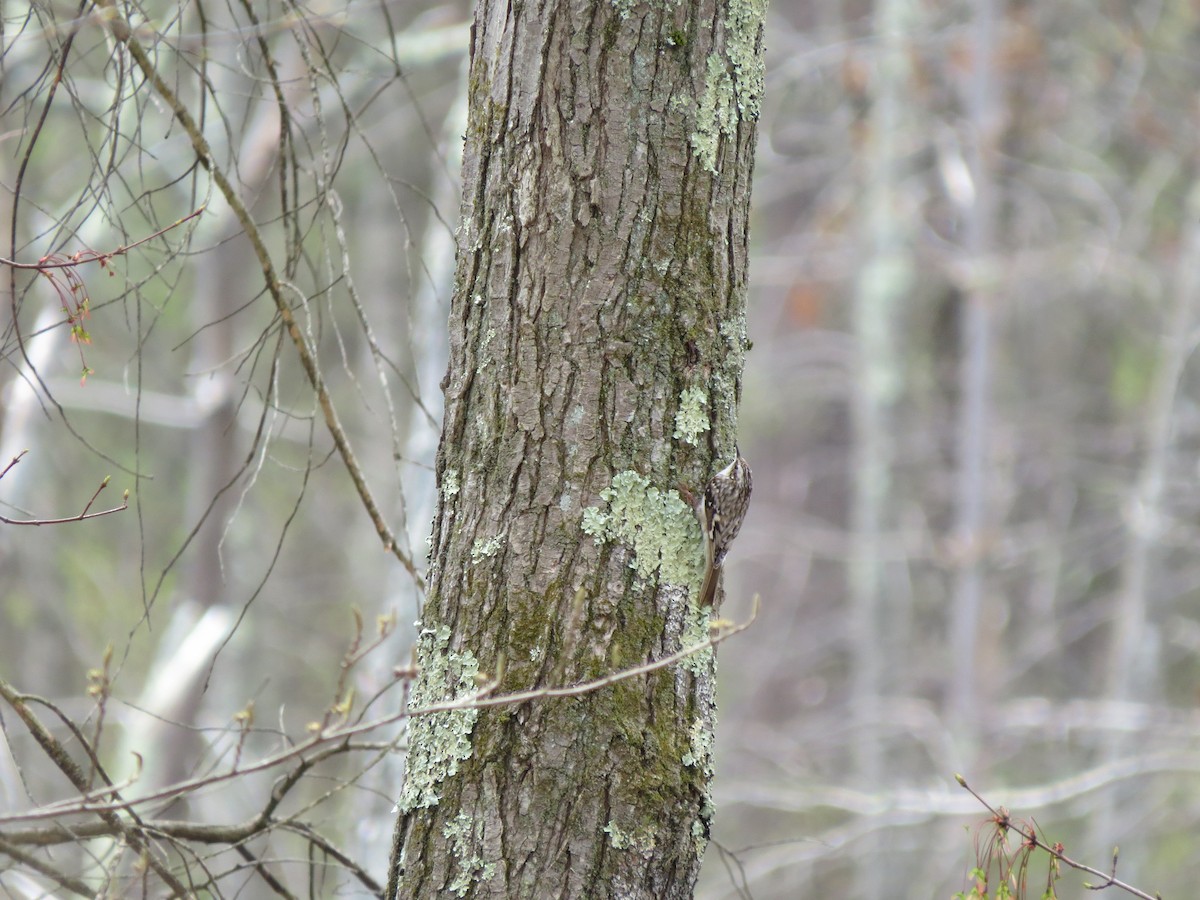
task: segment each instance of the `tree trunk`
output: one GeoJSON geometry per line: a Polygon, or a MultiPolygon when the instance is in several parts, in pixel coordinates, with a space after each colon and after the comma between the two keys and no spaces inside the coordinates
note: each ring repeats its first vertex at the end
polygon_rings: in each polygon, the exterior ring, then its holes
{"type": "MultiPolygon", "coordinates": [[[[694,603],[702,576],[703,544],[695,517],[676,489],[680,481],[696,490],[735,452],[736,408],[744,357],[748,206],[762,68],[763,0],[698,0],[685,4],[480,0],[472,36],[462,218],[450,331],[445,420],[437,464],[439,495],[412,707],[471,693],[477,675],[504,670],[501,692],[576,684],[663,657],[706,638],[709,614],[694,603]]],[[[662,669],[576,696],[417,717],[410,721],[408,765],[400,802],[388,897],[690,897],[709,834],[715,663],[709,650],[662,669]]]]}

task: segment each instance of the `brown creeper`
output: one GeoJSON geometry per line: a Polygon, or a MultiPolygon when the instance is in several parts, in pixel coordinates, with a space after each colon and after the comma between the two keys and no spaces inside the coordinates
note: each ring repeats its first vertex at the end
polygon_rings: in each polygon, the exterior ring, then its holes
{"type": "Polygon", "coordinates": [[[699,505],[698,513],[706,540],[706,561],[705,576],[699,599],[701,607],[713,605],[720,570],[726,555],[741,527],[748,508],[752,487],[751,470],[739,450],[735,450],[735,457],[729,465],[715,474],[709,482],[699,505]]]}

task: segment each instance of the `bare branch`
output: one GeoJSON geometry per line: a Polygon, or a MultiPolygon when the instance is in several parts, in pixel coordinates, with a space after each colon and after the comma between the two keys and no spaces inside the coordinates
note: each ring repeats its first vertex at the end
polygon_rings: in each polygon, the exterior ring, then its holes
{"type": "Polygon", "coordinates": [[[1144,900],[1161,900],[1161,895],[1146,893],[1117,879],[1116,874],[1118,851],[1114,847],[1111,872],[1107,874],[1097,869],[1074,860],[1066,856],[1060,843],[1049,845],[1037,834],[1036,830],[1014,819],[1004,807],[994,808],[966,782],[962,775],[955,774],[955,780],[992,814],[993,820],[999,829],[1011,829],[1020,835],[1022,839],[1031,845],[1045,851],[1054,859],[1076,870],[1095,875],[1106,880],[1101,885],[1094,885],[1084,882],[1085,887],[1091,890],[1102,890],[1109,887],[1115,887],[1144,900]]]}
{"type": "MultiPolygon", "coordinates": [[[[14,690],[7,682],[0,680],[0,696],[12,707],[43,750],[78,791],[87,793],[87,776],[71,758],[58,740],[50,733],[27,705],[25,697],[14,690]]],[[[112,810],[96,807],[94,811],[123,837],[134,851],[141,853],[146,846],[135,827],[122,821],[112,810]]],[[[186,896],[186,889],[166,866],[152,854],[143,854],[147,863],[162,880],[181,896],[186,896]]]]}
{"type": "MultiPolygon", "coordinates": [[[[446,712],[521,704],[535,700],[585,695],[611,685],[660,670],[713,647],[750,627],[758,616],[760,601],[755,597],[751,616],[738,624],[716,621],[710,625],[714,630],[709,638],[656,660],[577,685],[536,689],[492,697],[503,677],[503,659],[499,663],[496,675],[479,689],[460,698],[415,709],[405,709],[397,713],[354,725],[330,730],[317,724],[308,738],[283,751],[248,764],[169,785],[137,797],[108,799],[116,794],[114,788],[108,787],[95,791],[80,790],[80,797],[21,813],[0,816],[0,822],[13,822],[47,820],[69,815],[100,813],[112,814],[149,803],[173,798],[299,759],[304,770],[334,752],[344,752],[344,748],[332,748],[328,746],[410,718],[446,712]],[[314,751],[318,751],[316,758],[307,756],[314,751]]],[[[295,772],[285,780],[286,787],[275,796],[275,804],[303,772],[295,772]]],[[[20,697],[7,683],[0,680],[0,697],[20,697]]],[[[65,757],[65,750],[46,732],[49,745],[65,757]]],[[[413,675],[409,672],[403,676],[397,675],[396,684],[406,680],[413,675]]]]}
{"type": "MultiPolygon", "coordinates": [[[[124,511],[128,508],[129,490],[125,490],[120,506],[90,513],[91,508],[100,494],[109,484],[110,476],[106,476],[80,513],[74,516],[55,518],[14,519],[0,514],[0,522],[11,525],[36,526],[65,524],[84,521],[101,517],[124,511]]],[[[18,463],[27,451],[23,451],[18,456],[14,457],[0,474],[0,479],[14,466],[18,463]]]]}
{"type": "Polygon", "coordinates": [[[25,852],[0,835],[0,852],[17,862],[51,879],[61,887],[77,895],[85,897],[95,897],[95,890],[80,880],[60,872],[37,857],[25,852]]]}
{"type": "Polygon", "coordinates": [[[79,251],[66,258],[62,258],[56,255],[44,257],[36,263],[22,263],[6,258],[0,257],[0,265],[19,270],[31,270],[42,272],[49,270],[74,268],[92,262],[98,262],[103,269],[113,258],[127,254],[131,250],[140,246],[200,215],[207,207],[202,207],[147,236],[127,245],[120,245],[114,250],[105,252],[90,250],[79,251]]]}
{"type": "Polygon", "coordinates": [[[103,11],[114,37],[127,47],[131,56],[160,97],[165,101],[191,141],[199,162],[209,173],[240,223],[258,259],[268,291],[274,301],[277,313],[291,341],[320,406],[326,426],[385,549],[395,555],[418,586],[424,589],[424,581],[411,557],[401,548],[381,512],[339,418],[315,356],[284,294],[284,287],[263,237],[237,191],[215,159],[198,123],[162,77],[128,23],[119,13],[113,0],[96,0],[96,5],[103,11]]]}

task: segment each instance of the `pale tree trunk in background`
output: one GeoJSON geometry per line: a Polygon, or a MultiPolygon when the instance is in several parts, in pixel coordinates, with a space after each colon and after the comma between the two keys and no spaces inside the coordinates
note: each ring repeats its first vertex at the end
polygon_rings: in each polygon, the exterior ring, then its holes
{"type": "MultiPolygon", "coordinates": [[[[885,591],[886,537],[892,523],[889,516],[895,436],[894,406],[902,388],[903,371],[900,359],[898,313],[913,284],[913,269],[902,199],[897,144],[904,144],[901,112],[908,86],[907,44],[915,31],[910,0],[887,0],[879,10],[880,47],[872,69],[870,111],[863,154],[865,167],[864,218],[864,263],[856,285],[854,315],[858,348],[854,403],[854,498],[851,521],[854,549],[848,576],[853,620],[851,635],[854,663],[852,698],[856,726],[862,735],[855,745],[856,776],[863,790],[883,790],[886,737],[878,729],[885,694],[900,687],[893,683],[905,642],[902,625],[905,619],[894,606],[899,592],[885,591]]],[[[884,866],[858,867],[857,896],[880,896],[887,873],[884,866]]],[[[874,838],[868,838],[864,853],[871,857],[878,849],[874,838]]]]}
{"type": "Polygon", "coordinates": [[[950,620],[952,663],[949,674],[949,702],[954,731],[965,751],[964,766],[974,753],[975,726],[979,704],[977,672],[980,656],[980,619],[983,600],[987,519],[988,457],[991,397],[992,307],[996,294],[991,282],[999,274],[989,270],[989,255],[996,251],[993,173],[999,110],[995,100],[994,42],[997,23],[996,0],[975,0],[971,47],[972,71],[966,100],[969,132],[967,159],[973,197],[966,213],[966,263],[962,323],[955,537],[952,552],[958,567],[950,620]]]}
{"type": "MultiPolygon", "coordinates": [[[[1152,623],[1156,577],[1161,576],[1160,565],[1164,541],[1171,539],[1170,511],[1165,502],[1169,468],[1176,439],[1176,402],[1185,368],[1194,355],[1197,299],[1200,283],[1200,185],[1193,185],[1188,205],[1187,251],[1182,252],[1165,302],[1169,309],[1168,326],[1160,338],[1161,354],[1149,391],[1144,434],[1145,456],[1126,504],[1127,536],[1119,590],[1112,619],[1104,691],[1117,721],[1122,721],[1122,703],[1154,703],[1162,694],[1156,682],[1165,665],[1160,656],[1162,637],[1152,623]]],[[[1147,793],[1134,785],[1115,784],[1091,817],[1090,844],[1101,851],[1110,843],[1114,820],[1136,821],[1149,814],[1147,793]]],[[[1108,732],[1103,750],[1109,763],[1138,752],[1145,743],[1145,736],[1118,726],[1108,732]]],[[[1138,879],[1140,873],[1138,856],[1124,857],[1122,878],[1138,879]]]]}
{"type": "MultiPolygon", "coordinates": [[[[471,676],[507,665],[501,691],[576,683],[667,655],[706,636],[708,614],[692,602],[701,577],[699,528],[674,489],[680,479],[697,488],[734,452],[737,399],[744,356],[747,219],[761,68],[762,2],[715,0],[667,7],[592,0],[568,3],[483,1],[473,30],[462,220],[451,314],[445,421],[437,466],[439,494],[414,706],[475,689],[471,676]]],[[[705,655],[583,696],[413,719],[388,896],[690,898],[709,833],[714,674],[712,655],[705,655]]]]}
{"type": "Polygon", "coordinates": [[[1164,519],[1164,495],[1175,429],[1175,406],[1183,370],[1194,355],[1197,294],[1200,290],[1200,255],[1200,186],[1193,186],[1189,205],[1191,226],[1186,233],[1188,252],[1182,253],[1167,302],[1170,308],[1169,322],[1160,340],[1162,351],[1148,396],[1149,402],[1145,417],[1145,457],[1127,504],[1128,535],[1120,587],[1111,634],[1105,689],[1108,699],[1116,702],[1147,699],[1154,672],[1161,670],[1148,644],[1147,614],[1151,604],[1153,556],[1160,547],[1168,524],[1164,519]]]}

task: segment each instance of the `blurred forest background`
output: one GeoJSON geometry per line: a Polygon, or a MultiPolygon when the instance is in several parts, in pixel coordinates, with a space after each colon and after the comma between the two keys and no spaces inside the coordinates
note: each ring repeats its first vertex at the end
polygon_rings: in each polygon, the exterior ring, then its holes
{"type": "MultiPolygon", "coordinates": [[[[1200,329],[1200,10],[1193,2],[774,0],[768,19],[767,93],[760,126],[741,448],[755,469],[756,500],[728,564],[726,615],[744,618],[756,593],[763,609],[753,628],[721,646],[716,828],[698,897],[946,897],[966,888],[983,808],[954,783],[954,773],[1102,870],[1120,844],[1119,878],[1170,897],[1191,895],[1200,815],[1200,373],[1192,352],[1200,329]]],[[[23,263],[85,251],[108,252],[168,229],[101,268],[83,265],[91,343],[73,343],[58,285],[28,270],[0,270],[0,466],[30,450],[0,481],[0,514],[15,519],[77,515],[108,475],[94,509],[116,506],[128,487],[129,510],[80,523],[37,528],[0,525],[0,676],[84,721],[98,719],[87,687],[107,678],[104,747],[113,772],[162,785],[214,770],[236,753],[267,755],[338,703],[340,664],[355,635],[351,610],[398,617],[395,632],[352,671],[357,697],[371,698],[407,659],[420,592],[399,556],[422,562],[430,517],[463,128],[468,2],[145,3],[125,14],[229,171],[279,265],[358,459],[400,550],[387,553],[337,457],[233,211],[213,190],[168,107],[115,49],[93,6],[5,0],[0,23],[0,256],[23,263]],[[243,735],[234,717],[252,701],[255,726],[243,735]]],[[[293,800],[315,829],[383,875],[401,766],[383,750],[332,758],[293,800]]],[[[63,784],[7,714],[0,743],[0,818],[62,796],[63,784]]],[[[235,823],[260,808],[274,775],[176,799],[180,817],[235,823]]],[[[321,895],[353,895],[356,888],[330,857],[321,895]]],[[[304,849],[279,836],[275,856],[304,866],[304,849]]]]}

